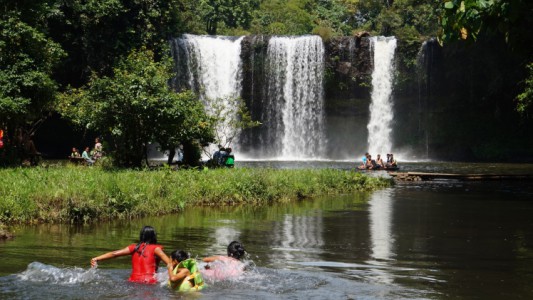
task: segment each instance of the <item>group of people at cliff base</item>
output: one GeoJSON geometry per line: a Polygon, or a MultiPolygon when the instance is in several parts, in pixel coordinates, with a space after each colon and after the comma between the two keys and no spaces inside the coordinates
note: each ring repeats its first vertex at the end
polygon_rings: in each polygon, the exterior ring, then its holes
{"type": "Polygon", "coordinates": [[[211,167],[224,167],[233,168],[235,159],[233,154],[232,153],[232,148],[225,148],[220,145],[219,144],[218,148],[218,150],[214,152],[213,157],[208,163],[211,167]]]}
{"type": "Polygon", "coordinates": [[[138,244],[131,244],[125,248],[103,254],[95,257],[91,259],[91,267],[97,267],[99,262],[105,260],[122,256],[131,255],[132,272],[128,280],[136,283],[149,284],[156,284],[158,281],[156,277],[158,266],[162,260],[166,264],[168,275],[168,287],[182,291],[199,291],[206,287],[203,277],[219,280],[231,279],[240,276],[244,271],[245,264],[240,260],[244,258],[246,251],[241,243],[237,241],[231,242],[227,248],[227,256],[212,256],[203,258],[202,261],[207,264],[201,269],[198,264],[196,259],[190,258],[190,254],[182,250],[176,250],[171,253],[170,257],[165,254],[162,245],[158,244],[155,229],[150,226],[144,226],[141,231],[138,244]]]}
{"type": "Polygon", "coordinates": [[[357,168],[360,169],[386,169],[397,168],[397,162],[395,159],[393,154],[387,154],[387,159],[385,163],[383,160],[380,154],[379,153],[374,161],[371,156],[368,152],[363,156],[362,160],[362,164],[357,168]]]}
{"type": "Polygon", "coordinates": [[[93,165],[96,161],[104,156],[103,147],[102,143],[101,143],[99,138],[96,138],[94,147],[91,151],[89,147],[87,145],[81,155],[76,147],[72,147],[72,152],[70,156],[70,158],[76,159],[79,158],[83,159],[88,165],[93,165]]]}

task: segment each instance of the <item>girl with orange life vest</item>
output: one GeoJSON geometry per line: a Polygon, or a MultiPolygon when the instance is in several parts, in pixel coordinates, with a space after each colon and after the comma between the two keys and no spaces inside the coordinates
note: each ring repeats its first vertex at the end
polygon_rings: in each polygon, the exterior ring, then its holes
{"type": "Polygon", "coordinates": [[[149,226],[144,226],[140,233],[139,243],[130,245],[123,249],[106,253],[91,259],[91,266],[96,267],[98,261],[106,260],[112,258],[129,255],[132,255],[132,272],[128,281],[148,284],[153,284],[157,283],[155,276],[159,264],[161,260],[167,265],[172,265],[171,261],[167,255],[163,251],[163,247],[157,243],[156,233],[153,227],[149,226]]]}

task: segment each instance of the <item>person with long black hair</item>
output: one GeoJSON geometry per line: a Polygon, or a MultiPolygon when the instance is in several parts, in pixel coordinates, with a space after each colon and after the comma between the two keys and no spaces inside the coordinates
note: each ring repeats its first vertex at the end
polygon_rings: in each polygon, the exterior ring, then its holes
{"type": "Polygon", "coordinates": [[[159,263],[162,261],[168,265],[172,263],[168,256],[163,251],[163,247],[157,243],[157,236],[154,228],[150,226],[144,226],[141,231],[139,241],[137,244],[132,244],[125,248],[100,255],[91,259],[91,266],[96,267],[98,262],[104,260],[122,256],[131,255],[132,257],[132,272],[128,280],[132,282],[151,284],[157,283],[155,276],[159,263]]]}
{"type": "Polygon", "coordinates": [[[203,276],[211,280],[221,280],[238,277],[243,273],[246,266],[241,260],[245,257],[246,251],[243,245],[237,241],[232,241],[227,248],[227,256],[218,255],[216,256],[205,257],[202,262],[209,263],[204,266],[204,270],[201,271],[203,276]]]}

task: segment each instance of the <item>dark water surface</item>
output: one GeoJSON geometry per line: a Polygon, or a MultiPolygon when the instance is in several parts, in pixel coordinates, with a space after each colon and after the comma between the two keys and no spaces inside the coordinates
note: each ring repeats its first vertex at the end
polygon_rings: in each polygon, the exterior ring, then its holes
{"type": "Polygon", "coordinates": [[[249,299],[444,299],[533,299],[533,188],[528,181],[461,182],[457,181],[437,181],[428,183],[401,184],[391,188],[375,192],[305,200],[301,202],[260,207],[192,208],[183,214],[81,226],[57,225],[23,226],[15,227],[16,239],[0,243],[0,299],[66,299],[115,298],[138,299],[198,298],[176,293],[164,287],[165,275],[162,267],[161,285],[143,286],[126,282],[130,269],[129,257],[101,262],[98,269],[89,269],[90,258],[104,252],[122,248],[138,239],[139,230],[144,224],[154,226],[167,253],[176,249],[183,249],[198,257],[225,253],[225,246],[232,240],[241,240],[250,254],[247,260],[250,269],[245,276],[233,280],[208,282],[209,287],[201,293],[201,298],[210,299],[228,298],[249,299]]]}

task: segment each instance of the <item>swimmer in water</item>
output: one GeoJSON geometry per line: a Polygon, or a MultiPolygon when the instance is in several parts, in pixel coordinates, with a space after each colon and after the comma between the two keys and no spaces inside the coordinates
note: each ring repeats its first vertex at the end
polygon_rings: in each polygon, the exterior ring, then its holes
{"type": "Polygon", "coordinates": [[[213,256],[204,258],[203,262],[209,263],[205,268],[202,273],[205,277],[210,279],[221,280],[233,277],[237,277],[243,273],[245,265],[241,261],[245,254],[246,250],[240,242],[236,241],[232,241],[227,248],[227,256],[213,256]]]}
{"type": "Polygon", "coordinates": [[[126,248],[106,253],[91,259],[91,266],[96,267],[99,261],[105,260],[122,256],[131,255],[132,257],[132,272],[129,278],[129,281],[138,283],[153,284],[157,283],[157,280],[154,275],[156,274],[158,266],[161,260],[168,266],[172,264],[171,260],[163,251],[163,247],[157,243],[157,236],[154,228],[150,226],[144,226],[140,233],[139,243],[130,245],[126,248]]]}
{"type": "Polygon", "coordinates": [[[178,289],[180,291],[195,291],[203,289],[205,287],[202,276],[198,271],[196,260],[190,258],[189,254],[181,250],[177,250],[171,253],[171,263],[168,267],[169,281],[169,286],[174,289],[178,289]]]}

